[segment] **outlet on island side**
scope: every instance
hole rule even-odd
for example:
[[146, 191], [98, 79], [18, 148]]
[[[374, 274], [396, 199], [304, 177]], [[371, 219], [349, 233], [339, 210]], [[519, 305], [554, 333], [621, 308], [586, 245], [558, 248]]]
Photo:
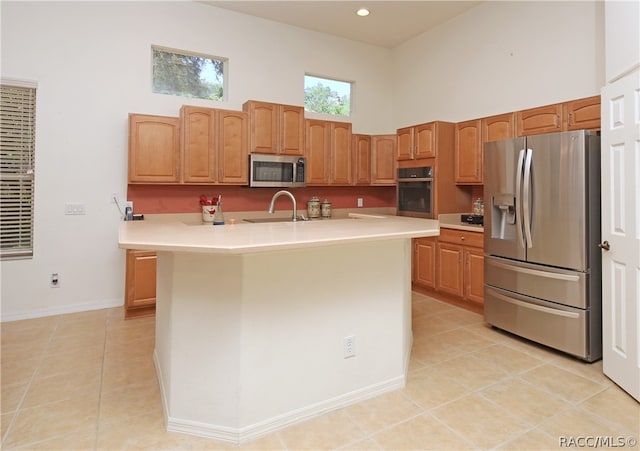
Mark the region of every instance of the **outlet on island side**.
[[50, 282], [50, 286], [53, 288], [58, 288], [60, 285], [60, 278], [58, 273], [52, 273], [51, 276]]
[[356, 354], [356, 339], [355, 335], [352, 335], [344, 337], [343, 342], [344, 349], [343, 352], [343, 356], [346, 360], [346, 358], [354, 357]]

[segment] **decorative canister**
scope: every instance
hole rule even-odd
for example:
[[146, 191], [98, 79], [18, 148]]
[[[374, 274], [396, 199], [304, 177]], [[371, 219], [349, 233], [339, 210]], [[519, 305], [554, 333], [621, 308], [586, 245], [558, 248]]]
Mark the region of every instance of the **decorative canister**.
[[216, 206], [214, 205], [202, 205], [202, 216], [203, 222], [205, 222], [210, 223], [214, 221], [214, 215], [216, 210]]
[[321, 204], [321, 217], [324, 218], [330, 218], [331, 216], [331, 212], [332, 204], [326, 198]]
[[320, 217], [320, 202], [318, 197], [314, 196], [307, 203], [307, 213], [309, 218], [316, 218]]

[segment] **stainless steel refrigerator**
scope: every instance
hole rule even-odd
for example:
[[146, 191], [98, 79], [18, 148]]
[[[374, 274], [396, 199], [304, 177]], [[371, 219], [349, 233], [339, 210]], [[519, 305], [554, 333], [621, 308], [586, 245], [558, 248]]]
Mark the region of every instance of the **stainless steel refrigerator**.
[[484, 185], [485, 207], [484, 229], [485, 257], [485, 320], [491, 325], [528, 339], [573, 355], [587, 361], [599, 360], [602, 354], [601, 296], [600, 203], [600, 139], [597, 133], [585, 130], [532, 136], [486, 143], [484, 149]]

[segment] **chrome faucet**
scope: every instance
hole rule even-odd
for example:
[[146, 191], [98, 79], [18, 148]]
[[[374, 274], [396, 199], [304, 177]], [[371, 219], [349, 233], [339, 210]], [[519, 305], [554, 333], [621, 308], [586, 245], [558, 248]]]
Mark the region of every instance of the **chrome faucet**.
[[272, 198], [268, 209], [268, 213], [273, 214], [275, 210], [275, 202], [277, 198], [284, 195], [288, 196], [292, 201], [293, 205], [293, 216], [292, 221], [297, 221], [297, 205], [295, 197], [289, 191], [283, 190], [279, 190], [281, 191], [276, 192]]

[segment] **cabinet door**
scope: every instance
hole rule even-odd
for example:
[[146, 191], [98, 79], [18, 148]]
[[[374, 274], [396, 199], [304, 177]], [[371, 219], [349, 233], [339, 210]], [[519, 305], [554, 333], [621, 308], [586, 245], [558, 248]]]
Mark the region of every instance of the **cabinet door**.
[[264, 102], [248, 101], [243, 106], [243, 110], [249, 113], [249, 152], [273, 154], [278, 153], [278, 109], [276, 104]]
[[514, 138], [515, 136], [515, 113], [509, 113], [483, 118], [481, 121], [482, 135], [482, 143], [499, 140]]
[[413, 127], [405, 127], [407, 128], [397, 129], [397, 160], [409, 160], [413, 158]]
[[181, 110], [181, 126], [183, 153], [183, 179], [185, 183], [213, 183], [216, 179], [215, 170], [216, 166], [215, 137], [215, 110], [206, 108], [183, 106]]
[[134, 183], [138, 182], [157, 183], [179, 183], [180, 145], [179, 123], [180, 119], [176, 117], [155, 116], [149, 115], [129, 114], [129, 157], [128, 168], [129, 182]]
[[330, 162], [331, 166], [330, 181], [331, 184], [347, 185], [351, 184], [352, 177], [351, 162], [351, 133], [352, 127], [350, 123], [332, 122], [330, 125]]
[[327, 184], [329, 180], [329, 149], [330, 139], [329, 135], [330, 127], [328, 121], [316, 120], [306, 120], [306, 154], [307, 176], [307, 184]]
[[516, 128], [517, 136], [525, 136], [546, 133], [560, 132], [562, 128], [562, 120], [561, 122], [563, 104], [554, 104], [546, 106], [524, 110], [516, 112]]
[[439, 290], [462, 298], [464, 294], [463, 285], [463, 247], [461, 246], [438, 242], [437, 246], [438, 250], [438, 268], [437, 289]]
[[478, 184], [482, 183], [483, 169], [483, 151], [481, 137], [481, 120], [474, 120], [457, 123], [455, 129], [455, 182], [459, 184]]
[[247, 114], [243, 112], [222, 110], [217, 111], [217, 133], [218, 137], [217, 141], [218, 157], [218, 182], [226, 184], [233, 184], [244, 185], [248, 183], [247, 120]]
[[431, 122], [431, 123], [422, 124], [414, 127], [414, 147], [415, 151], [413, 157], [414, 159], [435, 158], [436, 156], [435, 133], [435, 123]]
[[465, 268], [464, 272], [465, 286], [465, 292], [464, 297], [468, 300], [479, 303], [483, 303], [484, 299], [484, 257], [482, 249], [472, 248], [465, 248]]
[[396, 135], [376, 135], [372, 137], [372, 184], [377, 185], [396, 185]]
[[[352, 161], [353, 175], [353, 182], [357, 185], [369, 185], [371, 182], [371, 176], [372, 172], [371, 163], [372, 157], [371, 136], [360, 134], [352, 134], [352, 151], [353, 157]], [[395, 153], [391, 156], [395, 161]]]
[[156, 265], [157, 257], [155, 252], [149, 251], [127, 250], [126, 254], [125, 309], [125, 318], [148, 315], [155, 313], [156, 291]]
[[414, 280], [417, 284], [435, 289], [436, 285], [436, 238], [426, 237], [428, 238], [419, 238], [415, 240]]
[[279, 105], [279, 135], [280, 139], [278, 153], [290, 155], [304, 155], [304, 107], [285, 105]]
[[563, 129], [567, 130], [576, 130], [585, 129], [600, 130], [601, 124], [601, 107], [600, 96], [595, 96], [587, 98], [580, 99], [564, 103], [566, 112], [564, 116], [567, 122]]

